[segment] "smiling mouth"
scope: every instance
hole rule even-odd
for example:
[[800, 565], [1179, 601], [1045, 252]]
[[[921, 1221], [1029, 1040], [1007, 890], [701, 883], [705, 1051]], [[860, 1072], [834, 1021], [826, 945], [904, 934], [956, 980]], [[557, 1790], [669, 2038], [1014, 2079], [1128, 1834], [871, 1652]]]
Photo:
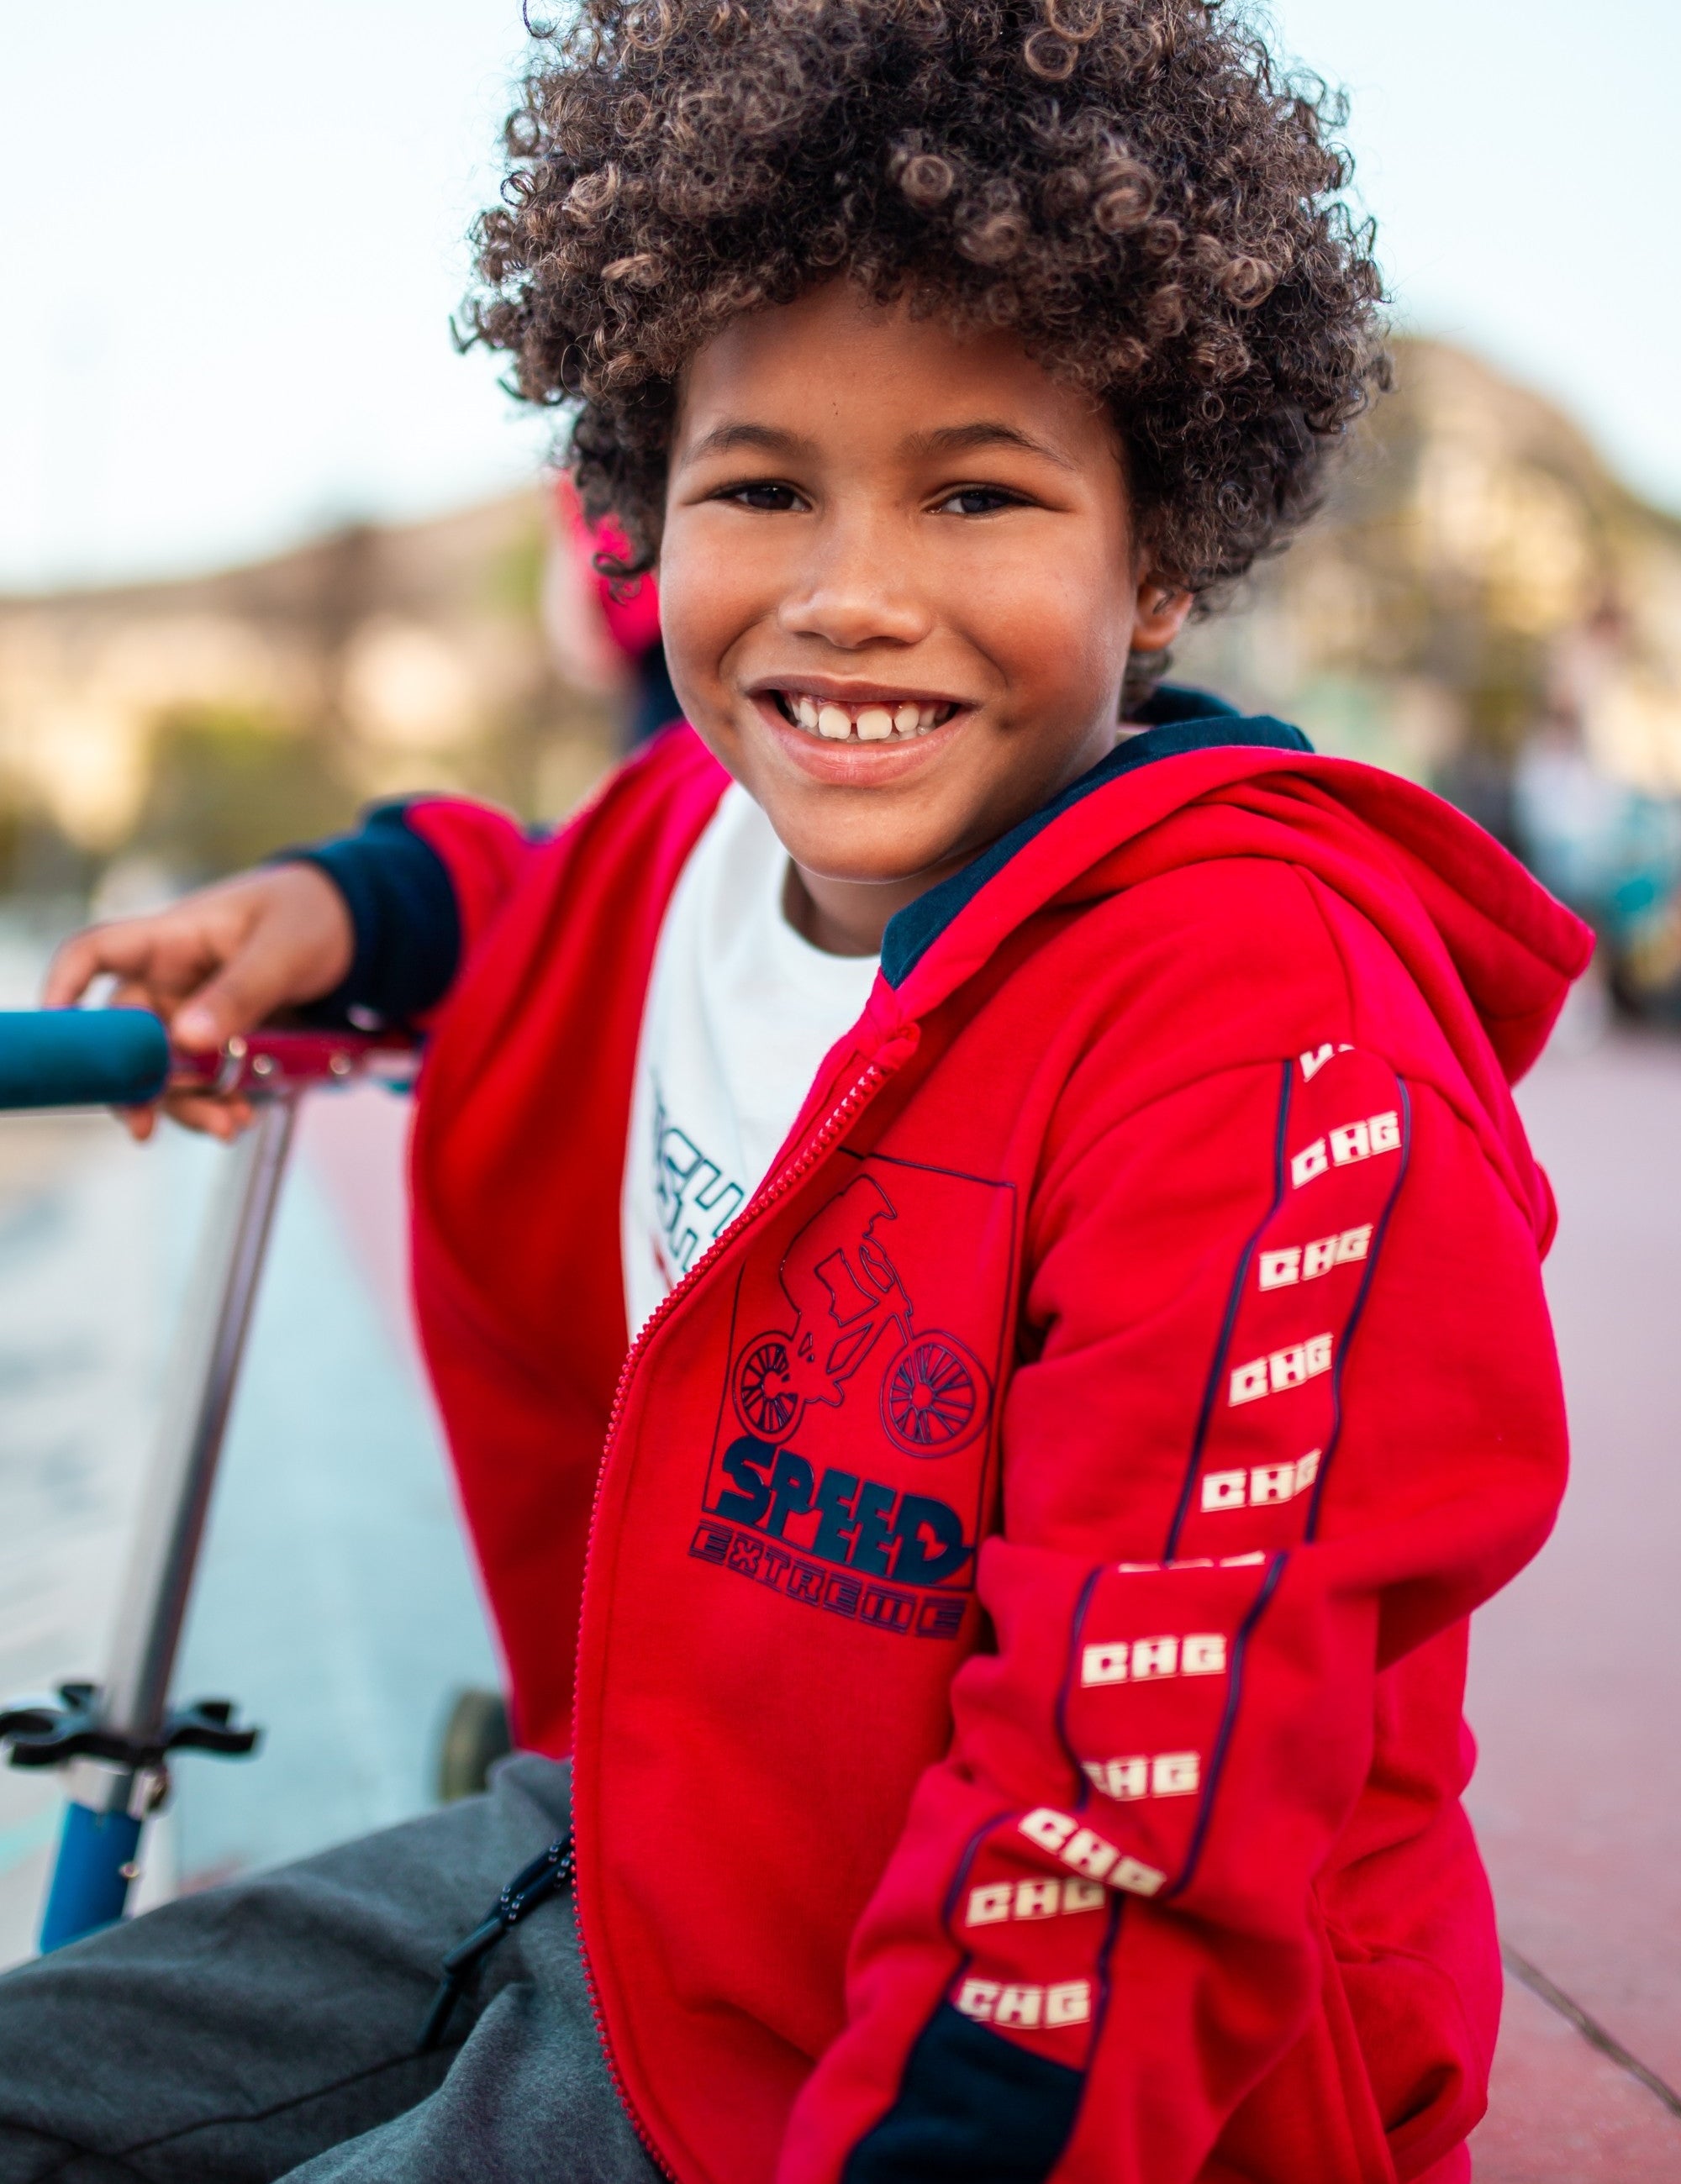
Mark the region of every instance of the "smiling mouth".
[[961, 709], [956, 703], [904, 698], [847, 702], [790, 688], [767, 692], [787, 723], [826, 741], [865, 743], [908, 742], [947, 723]]

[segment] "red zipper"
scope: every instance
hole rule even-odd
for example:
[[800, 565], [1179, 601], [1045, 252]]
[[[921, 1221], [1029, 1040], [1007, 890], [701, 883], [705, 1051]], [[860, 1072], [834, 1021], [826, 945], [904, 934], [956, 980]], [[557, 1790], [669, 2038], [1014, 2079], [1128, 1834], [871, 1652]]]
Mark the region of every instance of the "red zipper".
[[[627, 1354], [613, 1397], [592, 1505], [584, 1566], [584, 1589], [586, 1595], [601, 1493], [632, 1378], [643, 1351], [661, 1324], [707, 1270], [721, 1251], [737, 1243], [746, 1228], [817, 1167], [884, 1084], [890, 1072], [878, 1061], [870, 1063], [793, 1161], [771, 1180], [729, 1226], [715, 1238], [645, 1321]], [[634, 2109], [611, 2045], [584, 1933], [581, 1893], [574, 1880], [574, 1904], [585, 1987], [601, 2053], [617, 2098], [642, 2146], [662, 2176], [675, 2181]], [[576, 1872], [584, 1861], [574, 1802], [572, 1823]]]

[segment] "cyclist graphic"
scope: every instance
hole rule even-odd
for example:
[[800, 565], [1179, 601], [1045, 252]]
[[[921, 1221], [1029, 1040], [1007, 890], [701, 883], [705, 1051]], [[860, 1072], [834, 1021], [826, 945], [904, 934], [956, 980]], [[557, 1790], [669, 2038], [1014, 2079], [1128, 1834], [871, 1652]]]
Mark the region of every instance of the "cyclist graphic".
[[911, 1298], [877, 1228], [898, 1217], [876, 1178], [863, 1173], [841, 1190], [793, 1240], [780, 1269], [780, 1285], [795, 1313], [794, 1326], [756, 1334], [740, 1350], [732, 1372], [735, 1407], [750, 1432], [761, 1441], [779, 1445], [792, 1437], [808, 1404], [841, 1405], [845, 1389], [890, 1327], [896, 1338], [880, 1383], [881, 1424], [896, 1446], [914, 1457], [937, 1457], [963, 1446], [986, 1422], [991, 1384], [974, 1354], [952, 1334], [916, 1330]]

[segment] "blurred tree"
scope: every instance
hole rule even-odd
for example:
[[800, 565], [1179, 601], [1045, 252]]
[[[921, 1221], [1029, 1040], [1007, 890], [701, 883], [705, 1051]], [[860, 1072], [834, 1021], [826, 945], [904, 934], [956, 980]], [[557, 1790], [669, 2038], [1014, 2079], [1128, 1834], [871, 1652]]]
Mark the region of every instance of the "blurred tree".
[[159, 860], [183, 882], [198, 882], [249, 865], [279, 848], [340, 829], [353, 818], [359, 799], [337, 773], [326, 737], [272, 716], [226, 705], [174, 707], [156, 719], [149, 788], [130, 847]]

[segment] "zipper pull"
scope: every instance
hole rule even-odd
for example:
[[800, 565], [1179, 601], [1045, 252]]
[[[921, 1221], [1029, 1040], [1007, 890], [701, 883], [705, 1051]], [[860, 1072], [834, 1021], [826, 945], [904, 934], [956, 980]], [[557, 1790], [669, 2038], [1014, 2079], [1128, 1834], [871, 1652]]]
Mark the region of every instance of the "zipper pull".
[[489, 1916], [442, 1959], [442, 1977], [417, 2040], [416, 2053], [428, 2053], [440, 2044], [461, 1996], [482, 1958], [540, 1902], [571, 1881], [575, 1859], [570, 1830], [525, 1867], [504, 1888]]

